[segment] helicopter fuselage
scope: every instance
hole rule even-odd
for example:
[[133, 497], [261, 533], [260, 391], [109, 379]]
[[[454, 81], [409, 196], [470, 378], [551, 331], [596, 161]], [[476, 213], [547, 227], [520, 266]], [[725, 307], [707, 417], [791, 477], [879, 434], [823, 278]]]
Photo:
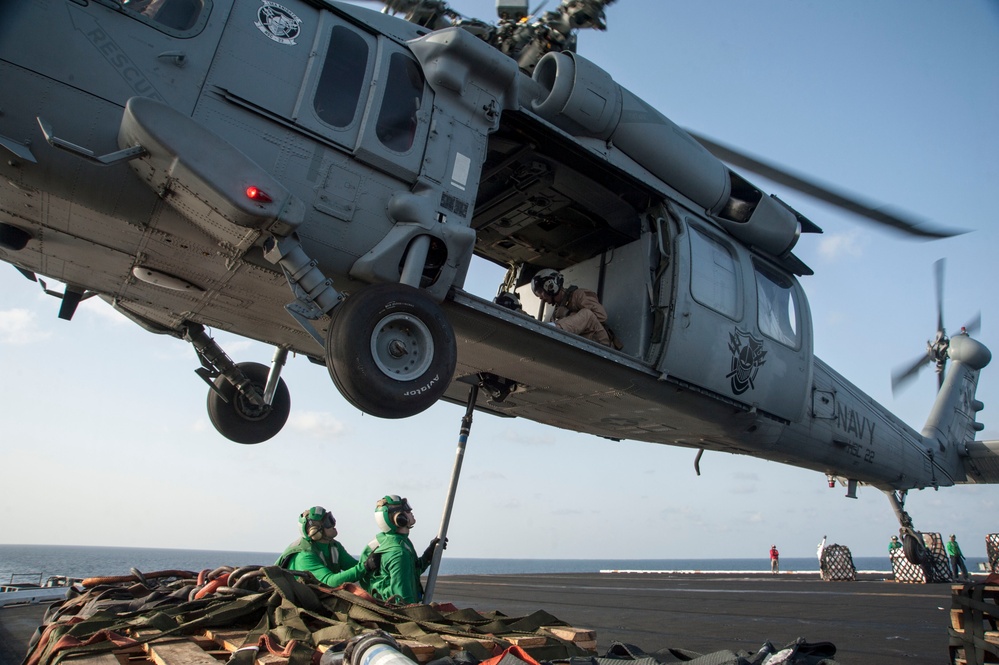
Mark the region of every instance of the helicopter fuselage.
[[[71, 294], [97, 294], [146, 330], [185, 338], [196, 325], [228, 331], [331, 364], [324, 342], [342, 321], [337, 308], [373, 284], [406, 283], [440, 306], [455, 335], [454, 375], [438, 377], [447, 387], [439, 396], [463, 403], [471, 383], [493, 389], [479, 409], [600, 436], [747, 454], [894, 491], [998, 479], [969, 473], [966, 445], [976, 431], [974, 389], [989, 352], [979, 344], [956, 361], [949, 393], [961, 420], [941, 411], [930, 432], [916, 433], [813, 355], [812, 320], [797, 275], [811, 273], [791, 252], [801, 233], [820, 230], [801, 215], [731, 172], [692, 139], [593, 64], [574, 54], [550, 54], [529, 77], [512, 60], [460, 28], [433, 31], [353, 5], [297, 0], [168, 0], [162, 3], [52, 0], [6, 4], [0, 11], [0, 86], [6, 92], [0, 117], [0, 221], [5, 231], [0, 257], [26, 273], [60, 280]], [[537, 268], [558, 268], [569, 282], [599, 292], [622, 349], [605, 347], [544, 325], [545, 311], [526, 285]], [[509, 285], [538, 316], [508, 309], [462, 290], [474, 255], [511, 268]]]

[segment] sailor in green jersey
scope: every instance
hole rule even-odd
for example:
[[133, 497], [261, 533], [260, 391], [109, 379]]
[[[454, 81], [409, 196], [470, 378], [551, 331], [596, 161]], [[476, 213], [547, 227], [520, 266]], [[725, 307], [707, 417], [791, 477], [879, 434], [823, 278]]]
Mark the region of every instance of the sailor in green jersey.
[[362, 586], [374, 597], [385, 602], [400, 604], [411, 604], [419, 602], [423, 599], [424, 590], [420, 578], [421, 574], [430, 566], [439, 538], [434, 538], [423, 554], [418, 556], [408, 534], [416, 521], [407, 500], [396, 495], [387, 495], [376, 503], [375, 519], [381, 531], [369, 544], [361, 555], [361, 559], [380, 558], [380, 569], [360, 581]]
[[289, 570], [306, 571], [312, 573], [319, 582], [328, 586], [338, 586], [350, 582], [360, 582], [364, 575], [377, 567], [377, 559], [361, 559], [366, 563], [360, 563], [348, 554], [341, 544], [334, 539], [338, 533], [335, 527], [336, 521], [332, 514], [320, 506], [314, 506], [299, 516], [302, 538], [287, 547], [275, 564]]
[[945, 549], [950, 559], [953, 576], [956, 581], [958, 578], [959, 569], [964, 579], [969, 581], [970, 577], [965, 562], [964, 556], [954, 534], [951, 534], [948, 541], [945, 544]]

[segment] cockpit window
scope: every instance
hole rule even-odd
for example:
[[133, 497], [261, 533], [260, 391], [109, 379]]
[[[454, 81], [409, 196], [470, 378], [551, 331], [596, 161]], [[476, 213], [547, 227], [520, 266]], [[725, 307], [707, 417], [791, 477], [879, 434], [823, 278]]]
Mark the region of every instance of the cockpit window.
[[384, 146], [396, 152], [406, 152], [412, 147], [418, 122], [417, 114], [422, 104], [424, 82], [421, 70], [415, 61], [400, 53], [393, 53], [390, 60], [387, 80], [385, 84], [385, 91], [376, 125], [376, 135]]
[[367, 45], [362, 37], [348, 28], [337, 26], [332, 29], [330, 44], [323, 67], [314, 101], [314, 107], [317, 114], [324, 122], [334, 127], [345, 128], [352, 124], [358, 107], [365, 75], [369, 51]]
[[762, 265], [755, 263], [755, 271], [757, 284], [759, 328], [763, 334], [787, 346], [794, 348], [798, 347], [798, 307], [792, 282], [790, 278]]
[[187, 31], [194, 27], [205, 8], [205, 0], [124, 0], [123, 5], [125, 9], [138, 14], [158, 24], [177, 31]]

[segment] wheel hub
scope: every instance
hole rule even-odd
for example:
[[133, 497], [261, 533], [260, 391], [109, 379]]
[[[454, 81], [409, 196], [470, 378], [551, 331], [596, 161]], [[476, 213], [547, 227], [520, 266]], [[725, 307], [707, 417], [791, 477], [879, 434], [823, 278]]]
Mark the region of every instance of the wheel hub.
[[260, 420], [266, 417], [270, 411], [270, 406], [266, 405], [257, 405], [240, 392], [235, 395], [236, 403], [236, 411], [244, 418], [248, 420]]
[[404, 313], [393, 313], [383, 318], [374, 328], [371, 338], [371, 352], [375, 363], [379, 370], [389, 377], [399, 381], [409, 381], [419, 378], [430, 366], [433, 360], [434, 344], [430, 329], [417, 317]]

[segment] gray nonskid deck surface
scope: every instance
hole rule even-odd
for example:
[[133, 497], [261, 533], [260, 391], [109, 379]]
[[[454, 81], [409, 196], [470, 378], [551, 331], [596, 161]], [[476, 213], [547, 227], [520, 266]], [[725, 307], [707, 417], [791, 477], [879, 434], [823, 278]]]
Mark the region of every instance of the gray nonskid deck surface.
[[43, 618], [49, 604], [34, 604], [32, 605], [21, 605], [6, 607], [0, 607], [0, 665], [17, 665], [21, 663], [27, 651], [28, 642]]
[[948, 629], [950, 624], [951, 588], [949, 584], [924, 585], [900, 584], [873, 575], [856, 582], [823, 582], [814, 575], [736, 575], [716, 574], [678, 575], [617, 573], [498, 576], [450, 576], [439, 578], [434, 600], [477, 609], [495, 609], [514, 616], [542, 609], [576, 627], [595, 629], [601, 654], [614, 642], [631, 643], [649, 652], [672, 646], [705, 653], [723, 649], [756, 651], [767, 639], [779, 648], [801, 636], [810, 642], [831, 642], [837, 646], [836, 660], [842, 663], [876, 663], [884, 665], [949, 662]]
[[[590, 573], [525, 575], [445, 576], [438, 579], [434, 600], [483, 611], [497, 610], [511, 616], [544, 610], [575, 627], [596, 630], [600, 654], [615, 642], [631, 643], [650, 653], [669, 646], [705, 653], [723, 649], [756, 651], [767, 639], [779, 648], [801, 636], [810, 642], [830, 641], [837, 646], [836, 661], [845, 664], [911, 665], [948, 663], [948, 632], [952, 592], [949, 584], [924, 585], [900, 584], [870, 574], [855, 582], [822, 582], [813, 575], [787, 575]], [[0, 609], [0, 665], [20, 663], [33, 630], [42, 619], [46, 605]]]

